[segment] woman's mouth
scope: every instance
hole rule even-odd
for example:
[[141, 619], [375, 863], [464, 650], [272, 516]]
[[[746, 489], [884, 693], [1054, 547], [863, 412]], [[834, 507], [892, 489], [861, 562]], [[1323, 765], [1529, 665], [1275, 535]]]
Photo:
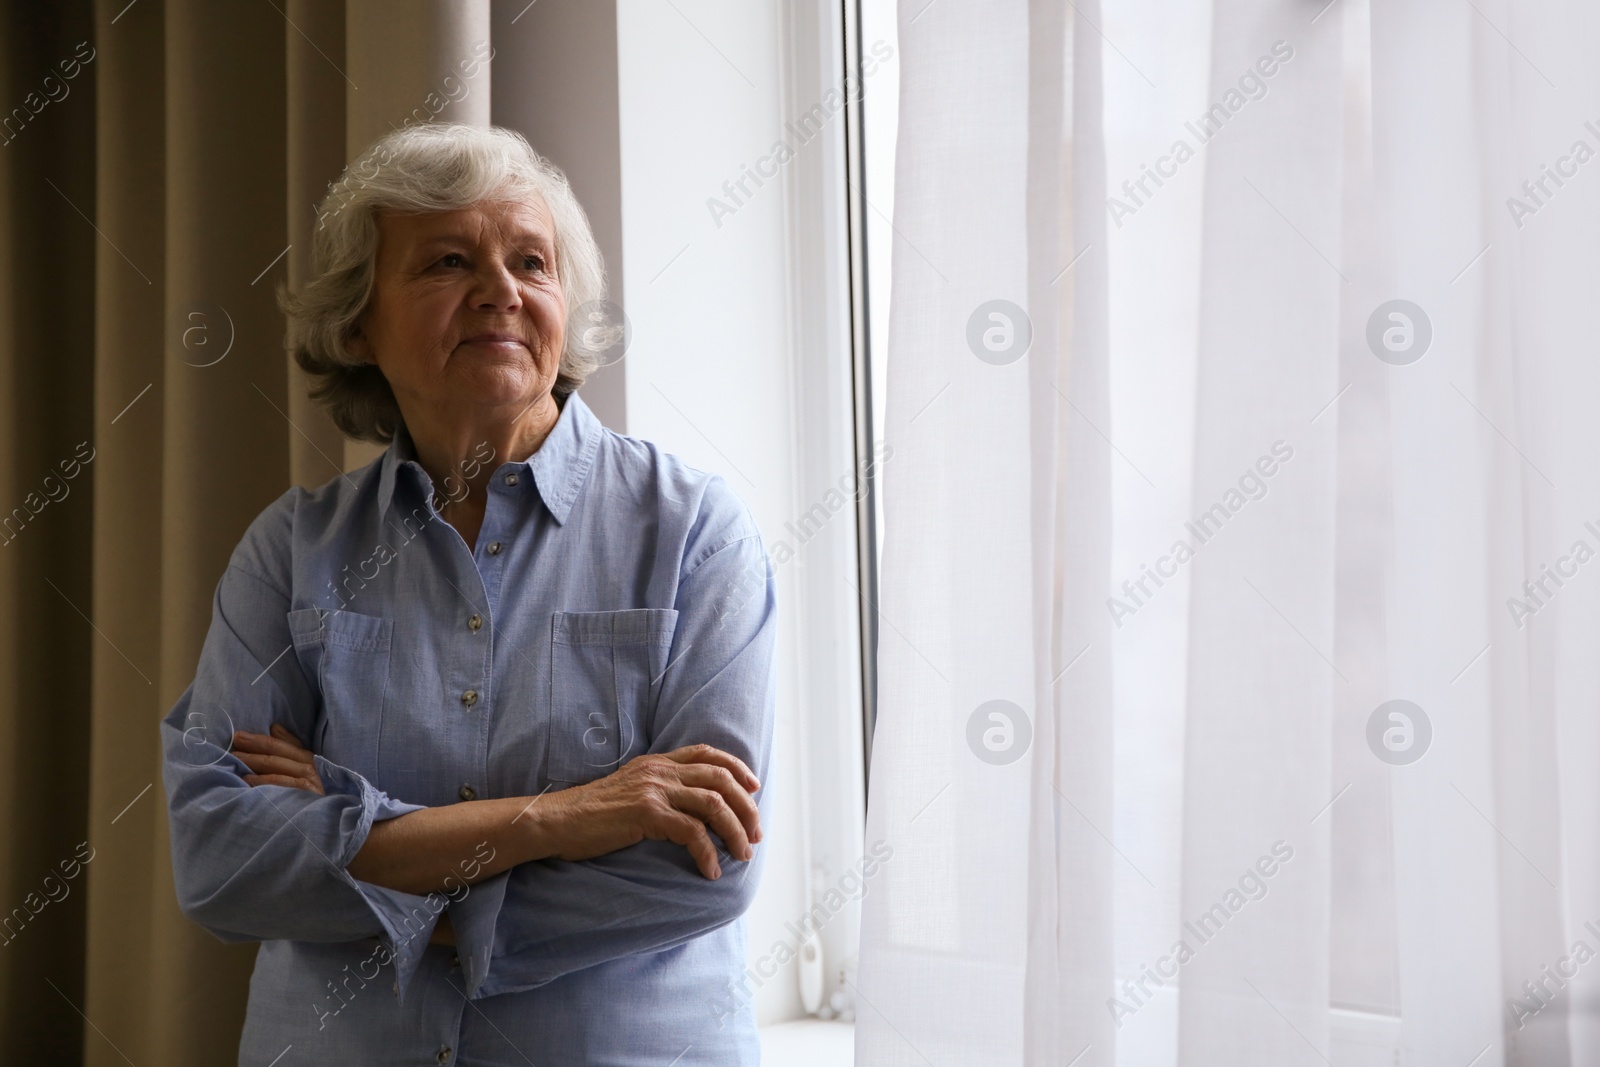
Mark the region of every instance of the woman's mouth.
[[521, 351], [531, 351], [530, 346], [520, 338], [509, 334], [495, 333], [484, 333], [464, 339], [460, 345], [470, 345], [484, 350], [511, 353]]

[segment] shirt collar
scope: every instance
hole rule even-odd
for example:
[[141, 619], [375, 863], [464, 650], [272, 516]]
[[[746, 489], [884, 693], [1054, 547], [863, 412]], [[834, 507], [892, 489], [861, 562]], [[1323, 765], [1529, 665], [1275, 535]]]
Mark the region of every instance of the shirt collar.
[[[561, 412], [555, 425], [538, 450], [526, 459], [496, 465], [523, 472], [530, 477], [547, 508], [558, 523], [564, 525], [592, 466], [604, 429], [598, 419], [574, 391], [561, 402]], [[416, 457], [415, 447], [407, 429], [401, 424], [381, 461], [378, 494], [380, 514], [387, 514], [396, 489], [397, 479], [408, 477], [425, 500], [432, 487], [430, 480]]]

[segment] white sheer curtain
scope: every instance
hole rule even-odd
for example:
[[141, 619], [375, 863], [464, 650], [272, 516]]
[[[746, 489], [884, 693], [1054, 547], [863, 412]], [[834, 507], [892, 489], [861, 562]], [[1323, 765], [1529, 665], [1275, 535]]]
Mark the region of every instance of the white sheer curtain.
[[1392, 0], [934, 1], [903, 3], [889, 366], [879, 697], [867, 838], [893, 847], [864, 903], [856, 1043], [859, 1063], [1586, 1065], [1600, 1060], [1600, 422], [1595, 317], [1600, 271], [1600, 19], [1555, 0], [1450, 4]]
[[896, 176], [887, 436], [906, 467], [885, 484], [879, 703], [867, 840], [885, 839], [895, 850], [867, 901], [858, 1004], [858, 1059], [863, 1063], [1020, 1062], [1026, 1047], [1061, 1062], [1090, 1044], [1109, 1053], [1111, 1020], [1098, 1002], [1113, 970], [1111, 856], [1101, 835], [1112, 830], [1110, 622], [1099, 601], [1109, 560], [1110, 451], [1098, 428], [1108, 425], [1103, 167], [1099, 146], [1099, 50], [1058, 4], [1015, 2], [900, 9], [902, 89]]

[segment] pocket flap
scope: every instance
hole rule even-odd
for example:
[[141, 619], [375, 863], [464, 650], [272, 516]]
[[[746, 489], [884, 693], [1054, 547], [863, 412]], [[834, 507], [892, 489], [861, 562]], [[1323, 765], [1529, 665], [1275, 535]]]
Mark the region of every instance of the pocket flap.
[[674, 633], [679, 612], [675, 609], [642, 608], [592, 612], [558, 612], [554, 614], [553, 635], [556, 642], [572, 645], [597, 644], [612, 645], [669, 643]]
[[391, 643], [392, 620], [346, 611], [323, 611], [317, 608], [291, 610], [287, 615], [294, 645], [298, 648], [321, 644], [362, 652], [377, 652], [388, 651]]

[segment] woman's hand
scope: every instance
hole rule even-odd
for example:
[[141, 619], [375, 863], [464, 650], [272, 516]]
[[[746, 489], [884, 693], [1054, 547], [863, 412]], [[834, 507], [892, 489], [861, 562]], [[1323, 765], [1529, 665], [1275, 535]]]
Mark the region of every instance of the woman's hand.
[[719, 878], [721, 869], [711, 831], [721, 838], [732, 857], [747, 861], [754, 854], [750, 843], [762, 840], [758, 812], [751, 794], [761, 787], [754, 773], [737, 757], [703, 743], [666, 753], [638, 756], [611, 775], [539, 798], [540, 817], [554, 838], [551, 856], [570, 861], [590, 859], [648, 839], [671, 841], [686, 847], [706, 878]]
[[264, 735], [235, 731], [232, 752], [255, 773], [243, 777], [250, 786], [274, 784], [303, 789], [324, 796], [323, 785], [314, 764], [313, 755], [301, 741], [280, 724], [273, 723], [270, 735]]

